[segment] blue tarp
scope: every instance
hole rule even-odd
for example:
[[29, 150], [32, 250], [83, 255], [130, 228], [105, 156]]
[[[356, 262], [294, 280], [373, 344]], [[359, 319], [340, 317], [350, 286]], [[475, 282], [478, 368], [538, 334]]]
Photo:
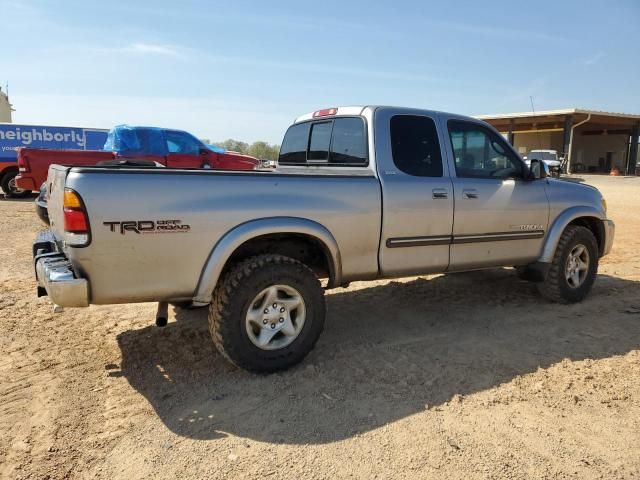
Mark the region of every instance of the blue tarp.
[[118, 125], [111, 129], [104, 145], [104, 150], [116, 151], [122, 155], [132, 155], [136, 154], [157, 155], [161, 156], [166, 155], [167, 151], [166, 144], [164, 137], [163, 129], [152, 127], [134, 127], [126, 125]]
[[[167, 141], [165, 138], [165, 132], [170, 132], [174, 139], [177, 136], [185, 139], [191, 145], [195, 142], [202, 145], [196, 138], [186, 132], [175, 130], [170, 130], [154, 127], [136, 127], [128, 125], [118, 125], [111, 129], [104, 145], [104, 150], [108, 150], [117, 152], [122, 155], [158, 155], [163, 156], [167, 154]], [[226, 152], [226, 149], [213, 145], [206, 145], [207, 148], [214, 152], [222, 154]]]

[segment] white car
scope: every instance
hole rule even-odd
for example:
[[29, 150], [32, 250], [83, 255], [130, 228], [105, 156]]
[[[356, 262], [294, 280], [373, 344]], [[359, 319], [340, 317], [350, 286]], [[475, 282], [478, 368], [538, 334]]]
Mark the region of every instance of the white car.
[[562, 162], [559, 158], [556, 150], [541, 150], [531, 150], [528, 155], [525, 159], [526, 164], [530, 167], [531, 160], [536, 159], [544, 161], [548, 166], [550, 171], [556, 175], [559, 176], [561, 170], [561, 166]]

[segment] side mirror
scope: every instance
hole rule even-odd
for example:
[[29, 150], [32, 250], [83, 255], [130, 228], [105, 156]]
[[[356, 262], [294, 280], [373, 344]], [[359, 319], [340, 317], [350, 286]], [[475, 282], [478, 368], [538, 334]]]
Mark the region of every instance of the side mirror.
[[531, 179], [535, 180], [538, 179], [542, 179], [550, 176], [549, 166], [543, 160], [537, 159], [531, 159], [530, 164]]
[[207, 155], [211, 150], [205, 147], [201, 147], [199, 150], [199, 154], [202, 155]]

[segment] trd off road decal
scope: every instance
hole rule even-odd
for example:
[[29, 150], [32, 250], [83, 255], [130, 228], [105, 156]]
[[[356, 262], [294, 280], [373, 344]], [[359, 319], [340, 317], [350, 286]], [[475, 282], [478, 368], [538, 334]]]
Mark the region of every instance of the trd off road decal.
[[103, 225], [108, 226], [111, 232], [118, 232], [123, 235], [127, 232], [133, 232], [139, 234], [181, 233], [187, 233], [190, 229], [190, 225], [182, 224], [182, 220], [143, 220], [141, 221], [123, 221], [103, 222]]

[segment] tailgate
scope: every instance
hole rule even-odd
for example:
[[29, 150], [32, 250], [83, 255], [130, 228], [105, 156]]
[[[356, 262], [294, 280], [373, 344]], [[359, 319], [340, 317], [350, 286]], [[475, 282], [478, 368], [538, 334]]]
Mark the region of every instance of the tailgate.
[[[87, 279], [82, 277], [67, 257], [68, 252], [67, 243], [72, 232], [65, 232], [64, 192], [68, 174], [72, 167], [67, 167], [59, 165], [50, 165], [45, 185], [48, 192], [47, 208], [51, 229], [40, 233], [33, 244], [34, 265], [38, 284], [38, 296], [48, 295], [54, 304], [65, 307], [83, 307], [89, 305], [89, 284]], [[76, 211], [75, 207], [69, 206], [71, 213]]]
[[18, 156], [18, 160], [20, 168], [20, 173], [17, 179], [18, 185], [22, 188], [34, 190], [39, 190], [40, 186], [46, 179], [49, 166], [55, 164], [74, 166], [95, 165], [101, 161], [115, 159], [115, 153], [108, 151], [63, 150], [27, 148], [21, 148]]

